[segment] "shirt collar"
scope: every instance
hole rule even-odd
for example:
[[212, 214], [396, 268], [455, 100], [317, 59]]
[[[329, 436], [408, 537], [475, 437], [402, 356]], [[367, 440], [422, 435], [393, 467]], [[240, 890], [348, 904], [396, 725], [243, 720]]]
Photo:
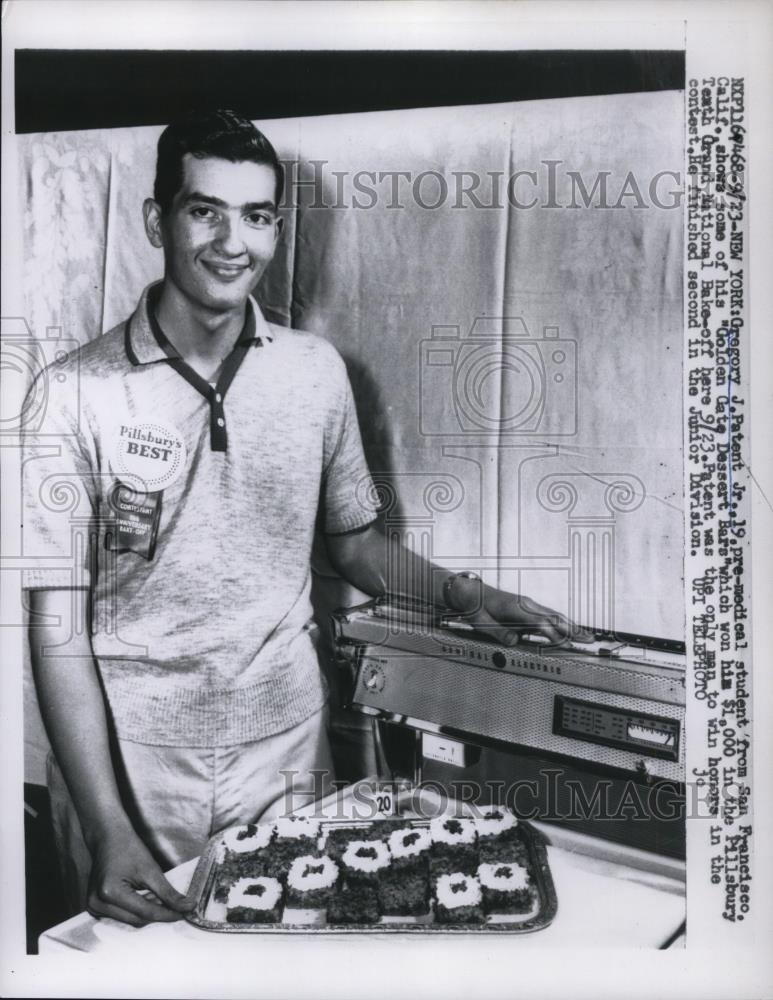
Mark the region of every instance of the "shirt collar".
[[[160, 329], [151, 311], [155, 297], [160, 294], [161, 282], [157, 282], [145, 288], [135, 311], [127, 323], [125, 335], [125, 346], [127, 356], [133, 367], [167, 360], [171, 357], [179, 357], [179, 354]], [[274, 337], [255, 299], [250, 296], [248, 303], [245, 324], [236, 343], [268, 344], [272, 342]]]

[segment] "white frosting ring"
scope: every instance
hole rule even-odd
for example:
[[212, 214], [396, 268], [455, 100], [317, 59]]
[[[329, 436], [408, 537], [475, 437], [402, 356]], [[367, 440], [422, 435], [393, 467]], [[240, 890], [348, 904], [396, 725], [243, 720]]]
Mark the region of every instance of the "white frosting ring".
[[[326, 856], [317, 857], [306, 855], [294, 859], [288, 872], [287, 880], [289, 885], [300, 891], [308, 891], [330, 887], [335, 883], [339, 872], [338, 865], [330, 858]], [[308, 867], [314, 870], [307, 873]]]
[[[468, 819], [460, 819], [444, 816], [434, 818], [430, 822], [430, 835], [433, 842], [454, 846], [462, 844], [471, 845], [475, 843], [476, 831], [474, 820]], [[447, 827], [452, 824], [451, 829]]]
[[254, 826], [255, 832], [251, 835], [247, 833], [249, 826], [234, 827], [224, 832], [222, 842], [228, 850], [234, 853], [248, 853], [268, 846], [274, 830], [273, 824], [262, 824]]
[[[381, 841], [352, 841], [347, 846], [342, 857], [342, 863], [354, 871], [366, 873], [376, 872], [389, 864], [390, 860], [390, 852], [386, 844]], [[362, 849], [367, 849], [367, 854], [363, 856], [356, 853]]]
[[[227, 903], [228, 908], [243, 907], [258, 910], [272, 910], [279, 900], [282, 892], [279, 880], [269, 877], [256, 877], [252, 878], [244, 877], [235, 882], [229, 891]], [[260, 893], [248, 892], [249, 889], [257, 886], [261, 886], [264, 890]]]
[[493, 809], [483, 814], [483, 816], [475, 820], [475, 824], [480, 836], [490, 836], [500, 834], [517, 826], [517, 819], [509, 810], [499, 809]]
[[[431, 840], [429, 830], [425, 828], [417, 828], [413, 829], [404, 829], [393, 831], [388, 838], [388, 847], [393, 858], [402, 859], [416, 857], [431, 847]], [[410, 843], [405, 842], [410, 837]]]
[[477, 878], [463, 873], [455, 873], [440, 876], [437, 881], [436, 890], [437, 901], [449, 909], [465, 906], [475, 906], [480, 904], [482, 899], [481, 885]]
[[[487, 888], [502, 891], [515, 891], [527, 888], [529, 881], [528, 871], [520, 864], [508, 862], [486, 863], [480, 865], [477, 873], [481, 884]], [[502, 873], [504, 869], [509, 870], [509, 875]]]
[[289, 816], [277, 819], [275, 825], [277, 833], [277, 837], [284, 838], [297, 838], [302, 837], [317, 838], [319, 834], [321, 821], [308, 817], [301, 817]]

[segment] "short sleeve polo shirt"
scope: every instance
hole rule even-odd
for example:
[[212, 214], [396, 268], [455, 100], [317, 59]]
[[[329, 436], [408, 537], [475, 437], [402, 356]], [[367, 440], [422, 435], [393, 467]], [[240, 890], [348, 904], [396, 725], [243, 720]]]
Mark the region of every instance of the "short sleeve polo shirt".
[[[371, 485], [345, 365], [333, 347], [320, 337], [268, 324], [253, 301], [237, 348], [241, 355], [224, 393], [215, 386], [196, 387], [176, 370], [170, 353], [150, 324], [148, 296], [145, 291], [132, 318], [79, 350], [51, 384], [44, 423], [25, 442], [24, 554], [37, 557], [38, 568], [26, 572], [25, 586], [90, 588], [93, 604], [92, 645], [119, 737], [141, 742], [185, 746], [231, 745], [274, 734], [305, 720], [325, 703], [324, 685], [310, 638], [310, 557], [315, 527], [336, 534], [363, 527], [374, 519]], [[131, 549], [108, 549], [115, 522], [108, 500], [119, 483], [145, 486], [138, 498], [158, 498], [157, 530], [152, 558]]]

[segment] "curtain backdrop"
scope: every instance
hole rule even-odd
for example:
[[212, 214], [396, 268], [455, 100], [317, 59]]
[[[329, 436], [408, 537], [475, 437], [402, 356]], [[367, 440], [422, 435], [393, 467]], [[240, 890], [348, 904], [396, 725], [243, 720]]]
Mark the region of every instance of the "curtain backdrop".
[[[346, 360], [356, 397], [366, 451], [383, 496], [387, 530], [402, 530], [413, 546], [445, 566], [478, 569], [489, 581], [544, 601], [587, 624], [674, 638], [683, 637], [681, 405], [682, 309], [682, 212], [652, 204], [651, 182], [657, 175], [660, 205], [670, 205], [683, 157], [682, 92], [669, 92], [272, 121], [263, 126], [287, 166], [291, 198], [280, 248], [258, 295], [269, 319], [318, 333], [335, 344]], [[152, 190], [158, 127], [19, 136], [26, 314], [36, 337], [45, 338], [51, 327], [84, 344], [131, 313], [143, 286], [162, 275], [162, 256], [145, 238], [140, 207]], [[319, 615], [352, 598], [317, 551], [315, 597]], [[28, 780], [40, 780], [45, 743], [28, 681], [26, 719]], [[593, 207], [581, 207], [585, 191]]]

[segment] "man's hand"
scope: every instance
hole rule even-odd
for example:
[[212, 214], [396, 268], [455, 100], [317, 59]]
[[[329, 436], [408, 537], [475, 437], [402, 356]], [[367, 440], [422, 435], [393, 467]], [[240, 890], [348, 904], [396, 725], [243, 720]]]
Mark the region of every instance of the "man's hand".
[[[110, 835], [92, 847], [93, 866], [90, 879], [87, 906], [88, 912], [95, 917], [110, 917], [139, 928], [152, 921], [173, 921], [179, 919], [183, 913], [192, 909], [193, 903], [172, 887], [151, 855], [134, 831], [128, 830]], [[141, 895], [141, 890], [150, 890], [152, 896]]]
[[527, 597], [498, 590], [483, 584], [481, 580], [458, 577], [453, 582], [453, 594], [454, 606], [474, 628], [506, 645], [516, 645], [524, 633], [538, 633], [544, 635], [552, 645], [568, 642], [592, 642], [594, 637], [591, 633], [579, 627], [563, 615]]

